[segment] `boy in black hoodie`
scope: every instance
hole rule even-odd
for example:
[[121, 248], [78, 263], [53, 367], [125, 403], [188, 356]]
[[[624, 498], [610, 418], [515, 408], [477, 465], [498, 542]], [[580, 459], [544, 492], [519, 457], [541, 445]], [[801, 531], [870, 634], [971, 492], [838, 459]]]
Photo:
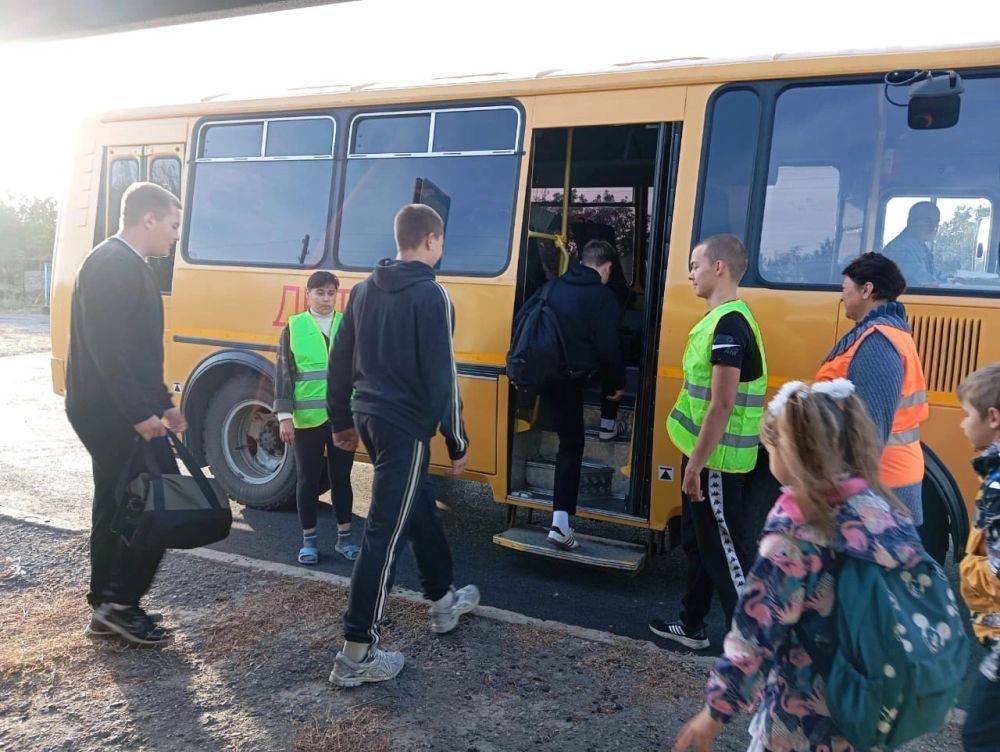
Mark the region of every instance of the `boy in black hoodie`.
[[440, 425], [456, 475], [465, 470], [467, 446], [453, 350], [454, 311], [444, 287], [436, 282], [433, 269], [443, 253], [444, 229], [440, 216], [428, 206], [413, 204], [402, 207], [394, 222], [398, 252], [395, 260], [380, 260], [371, 277], [354, 287], [331, 353], [327, 397], [335, 446], [352, 452], [362, 440], [374, 467], [371, 503], [361, 553], [354, 567], [345, 624], [345, 645], [337, 655], [329, 681], [344, 688], [393, 678], [403, 669], [403, 654], [380, 649], [378, 624], [394, 580], [396, 550], [408, 535], [415, 555], [425, 597], [431, 602], [430, 627], [440, 635], [456, 628], [460, 616], [473, 610], [479, 603], [479, 590], [473, 585], [454, 590], [450, 550], [430, 486], [428, 474], [430, 440]]
[[620, 308], [614, 293], [607, 286], [617, 254], [615, 248], [605, 241], [592, 240], [584, 247], [579, 263], [571, 264], [565, 274], [547, 283], [553, 287], [547, 301], [558, 321], [564, 344], [567, 373], [560, 378], [549, 381], [542, 390], [542, 396], [547, 401], [559, 442], [556, 459], [553, 495], [553, 517], [547, 540], [559, 549], [572, 550], [579, 546], [570, 523], [570, 516], [576, 513], [585, 443], [584, 412], [584, 390], [589, 380], [598, 376], [606, 401], [619, 402], [624, 394], [626, 375], [619, 339]]

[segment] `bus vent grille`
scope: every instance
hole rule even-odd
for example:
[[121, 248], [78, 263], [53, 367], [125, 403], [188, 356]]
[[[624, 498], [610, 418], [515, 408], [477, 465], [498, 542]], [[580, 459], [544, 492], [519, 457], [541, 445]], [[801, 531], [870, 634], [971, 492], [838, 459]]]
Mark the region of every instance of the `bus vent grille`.
[[965, 377], [976, 370], [980, 343], [982, 321], [977, 318], [913, 315], [909, 320], [924, 372], [928, 390], [934, 392], [954, 392]]

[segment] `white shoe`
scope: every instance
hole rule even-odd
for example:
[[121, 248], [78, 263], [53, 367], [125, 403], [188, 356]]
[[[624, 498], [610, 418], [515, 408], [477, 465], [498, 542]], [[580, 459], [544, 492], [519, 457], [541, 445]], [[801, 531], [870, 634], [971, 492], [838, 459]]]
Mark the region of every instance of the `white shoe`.
[[453, 599], [451, 605], [440, 609], [432, 605], [430, 611], [430, 624], [432, 632], [439, 634], [444, 634], [453, 630], [458, 624], [461, 616], [474, 610], [480, 602], [480, 592], [476, 586], [471, 584], [456, 590], [452, 588]]
[[334, 667], [329, 676], [329, 682], [341, 687], [355, 687], [365, 683], [371, 683], [385, 681], [395, 678], [403, 669], [405, 661], [403, 654], [396, 651], [386, 651], [373, 646], [363, 661], [356, 662], [347, 657], [342, 651], [337, 654]]
[[572, 550], [578, 548], [580, 544], [575, 538], [573, 531], [570, 528], [565, 534], [556, 526], [552, 526], [549, 531], [547, 538], [550, 543], [564, 550]]
[[600, 441], [609, 441], [617, 439], [627, 439], [629, 432], [629, 428], [628, 423], [624, 420], [619, 419], [613, 422], [613, 425], [606, 427], [603, 420], [598, 434]]

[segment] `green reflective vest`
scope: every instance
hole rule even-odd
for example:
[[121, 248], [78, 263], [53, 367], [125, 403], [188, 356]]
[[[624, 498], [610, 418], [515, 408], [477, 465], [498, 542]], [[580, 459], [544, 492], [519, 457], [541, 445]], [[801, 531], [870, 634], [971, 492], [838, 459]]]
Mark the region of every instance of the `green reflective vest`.
[[342, 320], [342, 314], [336, 310], [333, 314], [328, 345], [321, 330], [310, 312], [306, 311], [292, 316], [288, 320], [290, 344], [296, 367], [296, 379], [294, 384], [292, 421], [295, 428], [310, 428], [322, 425], [328, 420], [326, 402], [329, 353]]
[[731, 473], [746, 473], [753, 469], [757, 460], [760, 422], [763, 414], [767, 380], [767, 370], [763, 344], [759, 328], [751, 312], [741, 300], [735, 300], [719, 306], [708, 313], [691, 329], [682, 362], [684, 383], [667, 421], [668, 434], [673, 444], [687, 456], [691, 456], [711, 399], [712, 364], [710, 360], [716, 326], [721, 317], [735, 310], [744, 316], [753, 332], [760, 353], [762, 370], [760, 377], [753, 381], [739, 384], [735, 405], [722, 438], [707, 460], [706, 468]]

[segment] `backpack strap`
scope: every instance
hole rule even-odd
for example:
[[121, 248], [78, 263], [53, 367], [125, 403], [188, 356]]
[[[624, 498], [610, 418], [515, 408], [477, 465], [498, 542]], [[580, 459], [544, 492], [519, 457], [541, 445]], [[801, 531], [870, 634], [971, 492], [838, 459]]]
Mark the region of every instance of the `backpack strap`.
[[555, 312], [548, 304], [548, 297], [555, 285], [561, 281], [561, 277], [556, 277], [544, 286], [540, 299], [540, 305], [543, 309], [547, 307], [551, 314], [555, 332], [558, 341], [561, 370], [568, 373], [567, 353], [565, 343], [561, 329], [561, 325]]

